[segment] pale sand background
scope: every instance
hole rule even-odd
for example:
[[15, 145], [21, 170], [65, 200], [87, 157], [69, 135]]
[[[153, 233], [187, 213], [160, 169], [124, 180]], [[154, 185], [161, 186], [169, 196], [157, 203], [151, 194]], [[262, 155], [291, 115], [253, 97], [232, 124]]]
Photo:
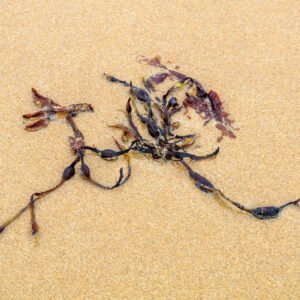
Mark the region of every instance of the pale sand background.
[[[126, 89], [108, 84], [100, 75], [105, 71], [138, 82], [147, 69], [134, 61], [138, 54], [150, 56], [157, 54], [180, 65], [182, 70], [199, 79], [206, 87], [217, 91], [241, 128], [235, 141], [227, 139], [222, 143], [218, 159], [192, 165], [234, 198], [239, 198], [247, 205], [277, 204], [299, 197], [300, 129], [299, 50], [299, 1], [230, 1], [229, 5], [219, 1], [63, 1], [2, 1], [0, 5], [0, 125], [1, 161], [0, 220], [6, 219], [25, 203], [32, 192], [50, 187], [56, 183], [65, 165], [71, 161], [67, 138], [71, 131], [61, 120], [51, 123], [47, 129], [36, 133], [28, 133], [23, 130], [22, 113], [35, 111], [30, 92], [32, 86], [65, 104], [81, 101], [93, 103], [95, 114], [81, 114], [76, 121], [84, 132], [88, 143], [104, 147], [114, 146], [110, 136], [118, 134], [105, 126], [122, 119], [123, 115], [115, 110], [123, 108], [127, 97]], [[289, 208], [277, 220], [262, 222], [228, 207], [197, 190], [179, 166], [155, 162], [138, 156], [133, 161], [133, 176], [123, 188], [109, 192], [100, 190], [76, 178], [37, 206], [37, 215], [41, 230], [37, 241], [30, 236], [29, 215], [25, 215], [0, 236], [0, 299], [7, 299], [279, 299], [295, 299], [300, 297], [299, 250], [299, 208]], [[112, 182], [117, 173], [117, 165], [96, 160], [97, 173], [103, 181]], [[203, 152], [216, 146], [211, 144], [202, 148]]]

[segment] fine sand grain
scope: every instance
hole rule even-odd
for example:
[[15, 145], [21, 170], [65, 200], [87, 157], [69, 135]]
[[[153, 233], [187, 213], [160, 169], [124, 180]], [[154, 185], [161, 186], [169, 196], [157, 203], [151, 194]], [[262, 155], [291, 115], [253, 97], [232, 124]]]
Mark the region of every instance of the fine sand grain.
[[[164, 61], [169, 60], [180, 65], [182, 71], [198, 79], [209, 89], [216, 90], [240, 128], [235, 140], [225, 139], [220, 144], [221, 150], [217, 159], [204, 162], [193, 162], [192, 166], [232, 197], [251, 207], [262, 205], [277, 205], [300, 196], [300, 162], [299, 1], [74, 1], [0, 1], [0, 179], [0, 223], [26, 203], [31, 193], [49, 188], [57, 183], [65, 166], [72, 160], [67, 138], [72, 132], [62, 119], [52, 122], [48, 128], [34, 133], [28, 133], [23, 128], [22, 113], [35, 111], [30, 91], [32, 86], [62, 103], [89, 102], [96, 108], [94, 114], [81, 114], [76, 120], [88, 143], [103, 148], [114, 147], [112, 137], [120, 133], [106, 126], [124, 119], [122, 111], [128, 96], [126, 89], [107, 83], [101, 74], [107, 72], [139, 83], [143, 75], [149, 74], [149, 68], [135, 62], [138, 55], [154, 56], [160, 54]], [[40, 227], [39, 237], [31, 238], [28, 212], [0, 236], [0, 299], [299, 299], [300, 210], [294, 206], [286, 209], [278, 219], [264, 222], [252, 218], [198, 190], [181, 167], [171, 163], [157, 162], [134, 154], [132, 179], [121, 188], [113, 191], [99, 190], [77, 177], [37, 204], [37, 217]], [[122, 162], [110, 163], [90, 158], [94, 171], [102, 181], [113, 183]], [[202, 135], [199, 140], [203, 153], [213, 149], [218, 143]]]

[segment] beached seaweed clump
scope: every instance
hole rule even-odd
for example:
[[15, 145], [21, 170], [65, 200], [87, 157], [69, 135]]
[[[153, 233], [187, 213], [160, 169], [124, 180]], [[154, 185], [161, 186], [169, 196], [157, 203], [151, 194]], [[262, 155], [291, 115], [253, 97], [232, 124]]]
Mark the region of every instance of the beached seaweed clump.
[[216, 141], [220, 142], [225, 135], [231, 138], [236, 138], [234, 131], [238, 129], [233, 127], [234, 120], [229, 117], [229, 113], [225, 111], [223, 104], [218, 95], [215, 91], [211, 90], [207, 93], [199, 81], [184, 74], [178, 71], [179, 67], [177, 65], [175, 70], [170, 69], [165, 65], [162, 64], [159, 56], [150, 59], [145, 57], [139, 58], [139, 62], [148, 64], [149, 65], [161, 69], [161, 71], [149, 77], [148, 79], [144, 80], [144, 86], [150, 93], [156, 91], [156, 86], [162, 83], [168, 78], [176, 83], [169, 89], [165, 95], [166, 98], [179, 89], [183, 91], [182, 96], [182, 103], [184, 107], [194, 109], [205, 121], [204, 125], [206, 125], [213, 120], [216, 124], [215, 127], [222, 132]]
[[[109, 190], [117, 188], [127, 182], [131, 175], [130, 152], [137, 152], [157, 160], [170, 161], [183, 166], [198, 189], [213, 196], [217, 196], [241, 210], [259, 219], [265, 220], [277, 217], [284, 208], [291, 205], [299, 205], [300, 199], [288, 202], [280, 206], [271, 206], [252, 208], [248, 208], [236, 201], [232, 200], [206, 178], [191, 168], [187, 161], [198, 161], [215, 158], [219, 152], [219, 146], [212, 152], [205, 155], [197, 155], [188, 151], [195, 142], [197, 135], [193, 133], [181, 135], [175, 132], [180, 126], [180, 121], [174, 121], [174, 117], [180, 114], [183, 110], [192, 109], [204, 119], [204, 126], [210, 122], [214, 122], [221, 134], [217, 139], [218, 143], [226, 136], [230, 138], [235, 138], [235, 129], [232, 125], [234, 121], [229, 116], [216, 92], [212, 91], [206, 92], [200, 82], [179, 72], [177, 67], [174, 71], [162, 64], [159, 57], [149, 58], [142, 57], [138, 61], [160, 69], [158, 72], [143, 80], [143, 86], [136, 86], [131, 81], [121, 80], [114, 76], [105, 74], [108, 81], [122, 85], [128, 89], [129, 93], [125, 109], [127, 122], [110, 125], [122, 131], [122, 142], [115, 140], [117, 149], [100, 149], [96, 147], [85, 145], [83, 134], [75, 124], [74, 117], [83, 112], [94, 112], [90, 104], [85, 103], [62, 106], [58, 104], [51, 99], [43, 96], [32, 88], [34, 103], [41, 108], [37, 112], [23, 115], [24, 118], [35, 121], [24, 128], [29, 131], [39, 130], [48, 126], [57, 114], [63, 115], [73, 131], [73, 136], [69, 137], [70, 147], [75, 158], [65, 169], [58, 184], [45, 191], [33, 193], [27, 205], [0, 226], [0, 233], [28, 210], [30, 210], [32, 234], [35, 235], [38, 231], [35, 210], [35, 205], [38, 200], [57, 189], [76, 174], [76, 165], [80, 164], [80, 171], [81, 177], [99, 188]], [[127, 165], [126, 176], [122, 167], [119, 171], [119, 176], [114, 185], [110, 186], [96, 181], [91, 175], [91, 171], [84, 159], [87, 150], [96, 154], [99, 158], [107, 160], [114, 160], [123, 155]], [[158, 87], [164, 84], [167, 79], [172, 83], [161, 96], [156, 92]]]

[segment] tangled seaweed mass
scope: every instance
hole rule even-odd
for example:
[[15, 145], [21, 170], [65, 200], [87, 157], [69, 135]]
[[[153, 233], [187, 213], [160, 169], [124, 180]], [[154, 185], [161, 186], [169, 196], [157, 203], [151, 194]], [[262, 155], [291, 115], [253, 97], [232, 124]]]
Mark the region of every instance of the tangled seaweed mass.
[[[187, 149], [192, 146], [197, 138], [196, 134], [179, 135], [174, 132], [180, 127], [180, 122], [174, 122], [174, 116], [191, 108], [204, 119], [204, 126], [213, 121], [220, 134], [216, 141], [220, 142], [224, 137], [235, 138], [233, 120], [229, 118], [229, 114], [224, 110], [223, 104], [216, 92], [212, 91], [207, 92], [198, 81], [176, 70], [172, 70], [162, 64], [159, 57], [149, 58], [141, 57], [138, 62], [158, 68], [159, 72], [149, 77], [143, 81], [143, 87], [134, 86], [131, 81], [122, 80], [108, 74], [104, 74], [108, 81], [119, 84], [127, 88], [129, 92], [129, 98], [126, 105], [126, 112], [127, 124], [120, 123], [110, 126], [122, 131], [122, 143], [115, 140], [117, 150], [109, 149], [102, 150], [95, 147], [85, 145], [83, 134], [76, 125], [74, 119], [80, 112], [94, 112], [93, 108], [90, 104], [84, 103], [62, 106], [51, 99], [41, 95], [37, 90], [32, 89], [33, 102], [41, 109], [37, 112], [23, 115], [24, 118], [33, 121], [24, 128], [29, 131], [35, 131], [47, 127], [57, 114], [63, 115], [73, 131], [73, 136], [69, 137], [70, 148], [75, 158], [65, 169], [58, 184], [51, 188], [41, 192], [36, 192], [32, 194], [27, 205], [18, 211], [15, 215], [0, 226], [0, 233], [27, 211], [30, 210], [32, 236], [40, 230], [36, 220], [35, 206], [37, 201], [59, 188], [76, 174], [76, 165], [80, 163], [80, 173], [82, 178], [101, 189], [114, 189], [126, 183], [131, 175], [130, 152], [136, 152], [150, 157], [155, 160], [172, 161], [183, 166], [191, 179], [195, 182], [196, 187], [203, 192], [220, 198], [241, 210], [259, 219], [264, 220], [277, 217], [284, 208], [291, 205], [299, 206], [300, 199], [288, 202], [280, 206], [271, 206], [252, 208], [248, 208], [238, 202], [232, 200], [227, 196], [209, 180], [193, 170], [188, 164], [188, 160], [197, 161], [215, 158], [219, 152], [219, 147], [212, 152], [202, 156], [188, 152]], [[84, 160], [87, 151], [91, 151], [104, 160], [114, 160], [123, 155], [126, 163], [126, 171], [121, 167], [115, 184], [111, 186], [98, 182], [92, 177], [90, 168]], [[156, 92], [158, 86], [164, 84], [168, 80], [173, 84], [160, 97]]]

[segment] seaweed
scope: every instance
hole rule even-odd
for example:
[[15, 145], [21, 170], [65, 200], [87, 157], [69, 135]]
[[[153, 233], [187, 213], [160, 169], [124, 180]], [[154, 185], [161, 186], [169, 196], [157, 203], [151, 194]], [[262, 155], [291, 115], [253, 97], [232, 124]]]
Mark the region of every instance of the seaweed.
[[28, 119], [35, 122], [30, 124], [26, 125], [25, 129], [29, 131], [34, 131], [39, 130], [48, 126], [49, 122], [54, 119], [56, 114], [60, 113], [65, 115], [69, 114], [73, 116], [81, 112], [93, 112], [93, 107], [89, 104], [86, 103], [74, 104], [67, 106], [62, 106], [58, 104], [51, 99], [41, 95], [36, 89], [32, 88], [32, 95], [34, 102], [37, 106], [42, 109], [34, 113], [23, 114], [23, 118]]
[[155, 92], [155, 85], [159, 85], [167, 78], [172, 80], [176, 80], [176, 82], [167, 92], [164, 96], [170, 96], [174, 90], [186, 88], [185, 97], [182, 102], [184, 107], [193, 109], [204, 119], [206, 124], [213, 120], [216, 122], [215, 127], [221, 131], [221, 135], [216, 139], [219, 143], [225, 135], [230, 138], [236, 138], [234, 131], [239, 129], [233, 127], [234, 120], [230, 118], [230, 114], [225, 111], [224, 106], [217, 93], [211, 90], [207, 93], [200, 82], [176, 70], [171, 70], [166, 66], [161, 63], [159, 55], [151, 59], [144, 57], [140, 58], [138, 61], [163, 70], [164, 71], [150, 76], [148, 79], [144, 80], [144, 85], [147, 90], [151, 92]]
[[[61, 187], [66, 182], [73, 178], [76, 172], [75, 166], [79, 163], [81, 164], [80, 171], [81, 177], [97, 187], [108, 190], [116, 188], [124, 184], [129, 178], [131, 174], [130, 160], [126, 157], [128, 175], [125, 177], [123, 167], [119, 171], [119, 177], [114, 185], [110, 186], [100, 183], [91, 177], [91, 172], [89, 166], [84, 162], [85, 152], [85, 145], [83, 133], [78, 128], [75, 122], [74, 117], [81, 112], [94, 112], [93, 107], [89, 104], [85, 103], [81, 104], [74, 104], [67, 106], [61, 106], [49, 98], [43, 96], [34, 89], [32, 89], [32, 93], [35, 104], [41, 107], [43, 110], [36, 113], [23, 115], [24, 117], [29, 119], [41, 117], [41, 112], [43, 112], [42, 118], [34, 123], [26, 126], [26, 130], [30, 129], [38, 130], [47, 126], [50, 120], [51, 116], [57, 113], [63, 113], [68, 124], [70, 125], [74, 135], [69, 137], [70, 148], [75, 157], [72, 163], [65, 168], [58, 184], [51, 188], [41, 192], [36, 192], [31, 195], [28, 204], [22, 208], [12, 217], [5, 222], [0, 227], [0, 233], [21, 216], [25, 212], [30, 208], [31, 222], [31, 227], [32, 235], [35, 235], [39, 229], [36, 219], [35, 206], [37, 201]], [[102, 150], [104, 151], [99, 151], [101, 158], [106, 159], [113, 156], [123, 155], [127, 152], [125, 151]], [[44, 126], [40, 126], [42, 121]]]
[[[198, 189], [206, 193], [209, 193], [220, 197], [225, 201], [258, 219], [264, 220], [276, 218], [284, 208], [292, 205], [299, 206], [300, 199], [288, 202], [279, 206], [269, 206], [252, 208], [248, 208], [236, 201], [232, 200], [227, 196], [209, 180], [202, 175], [194, 171], [186, 161], [188, 159], [193, 161], [197, 161], [216, 158], [220, 150], [219, 146], [211, 153], [203, 156], [199, 156], [188, 152], [185, 149], [190, 147], [195, 142], [196, 134], [191, 134], [184, 136], [177, 135], [174, 131], [180, 126], [180, 123], [172, 121], [173, 116], [181, 111], [183, 107], [191, 107], [205, 119], [204, 126], [213, 119], [216, 123], [215, 127], [222, 132], [216, 141], [220, 142], [225, 135], [231, 138], [237, 138], [233, 131], [237, 129], [232, 126], [234, 120], [230, 119], [217, 93], [211, 90], [207, 93], [200, 82], [176, 70], [171, 70], [165, 65], [161, 63], [159, 55], [153, 58], [142, 57], [138, 61], [163, 70], [143, 80], [144, 88], [133, 86], [131, 82], [119, 79], [114, 76], [104, 74], [109, 82], [118, 83], [129, 88], [130, 97], [126, 106], [128, 125], [116, 125], [115, 128], [122, 130], [124, 135], [127, 131], [135, 133], [130, 136], [134, 139], [126, 154], [130, 151], [135, 151], [145, 155], [149, 155], [154, 159], [160, 159], [166, 161], [173, 161], [181, 164], [187, 169], [189, 177], [194, 181]], [[157, 86], [168, 78], [176, 82], [163, 94], [162, 99], [155, 93]], [[135, 109], [135, 113], [140, 122], [145, 125], [149, 136], [153, 140], [142, 136], [133, 120], [131, 102]], [[178, 89], [185, 89], [185, 98], [181, 101], [172, 94]], [[137, 104], [145, 110], [142, 114], [137, 108]], [[142, 94], [144, 99], [138, 97], [135, 91], [139, 91], [139, 94]], [[155, 107], [159, 113], [154, 115], [152, 107]]]
[[[143, 81], [143, 87], [134, 86], [131, 81], [123, 80], [111, 75], [105, 74], [106, 79], [112, 83], [116, 83], [128, 88], [129, 97], [125, 105], [127, 124], [120, 123], [108, 126], [122, 131], [122, 143], [114, 138], [117, 149], [99, 149], [94, 146], [89, 146], [85, 144], [84, 136], [75, 123], [75, 118], [80, 112], [94, 112], [91, 104], [84, 103], [62, 106], [51, 99], [40, 94], [36, 89], [32, 89], [33, 102], [41, 109], [36, 112], [22, 115], [23, 117], [34, 122], [24, 128], [29, 131], [35, 131], [47, 127], [57, 114], [62, 114], [72, 129], [73, 135], [69, 137], [70, 150], [75, 157], [70, 164], [66, 166], [58, 183], [52, 187], [43, 191], [33, 193], [30, 197], [28, 203], [13, 216], [0, 226], [0, 233], [27, 211], [30, 210], [31, 234], [36, 235], [39, 230], [35, 209], [37, 201], [61, 187], [67, 181], [71, 180], [77, 172], [76, 167], [80, 163], [79, 171], [82, 179], [102, 189], [111, 190], [121, 186], [127, 182], [131, 175], [130, 153], [135, 152], [150, 157], [155, 160], [161, 160], [165, 162], [172, 162], [185, 168], [190, 178], [199, 190], [213, 196], [219, 197], [242, 211], [247, 213], [258, 219], [263, 220], [276, 218], [284, 208], [294, 205], [299, 206], [300, 199], [287, 202], [279, 206], [265, 206], [253, 208], [248, 208], [239, 202], [231, 199], [220, 189], [207, 178], [192, 169], [188, 162], [214, 159], [219, 155], [220, 147], [216, 147], [213, 151], [204, 155], [198, 155], [188, 151], [197, 139], [197, 135], [193, 133], [182, 135], [176, 134], [176, 130], [180, 127], [180, 122], [172, 120], [174, 116], [179, 114], [183, 108], [192, 108], [203, 117], [205, 121], [204, 126], [213, 119], [216, 123], [215, 127], [222, 132], [217, 141], [220, 142], [224, 136], [235, 138], [234, 129], [232, 125], [233, 121], [225, 110], [217, 93], [213, 91], [206, 92], [200, 82], [176, 70], [169, 70], [166, 65], [162, 64], [158, 56], [151, 59], [143, 57], [139, 61], [163, 70], [158, 73], [150, 76]], [[123, 167], [120, 168], [118, 178], [114, 184], [110, 186], [99, 182], [93, 178], [90, 166], [85, 162], [86, 152], [90, 152], [103, 160], [115, 160], [123, 156], [127, 165], [126, 176]], [[172, 86], [165, 91], [160, 98], [156, 93], [157, 87], [169, 78], [173, 82]], [[184, 91], [184, 99], [179, 99], [175, 92], [179, 89]]]

